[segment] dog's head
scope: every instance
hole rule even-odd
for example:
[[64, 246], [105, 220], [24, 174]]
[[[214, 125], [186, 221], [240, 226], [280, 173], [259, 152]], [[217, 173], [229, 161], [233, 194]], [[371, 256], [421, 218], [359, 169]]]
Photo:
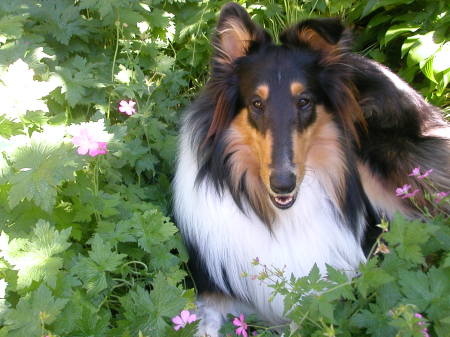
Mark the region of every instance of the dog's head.
[[284, 31], [280, 37], [281, 45], [275, 45], [267, 32], [253, 22], [245, 10], [237, 4], [231, 3], [223, 6], [213, 41], [214, 52], [210, 85], [216, 89], [216, 105], [206, 138], [211, 144], [218, 138], [226, 139], [226, 148], [235, 192], [245, 190], [253, 206], [267, 222], [273, 215], [273, 208], [268, 200], [278, 209], [287, 209], [295, 203], [298, 190], [309, 167], [327, 161], [326, 170], [341, 171], [340, 167], [333, 167], [333, 159], [341, 167], [341, 153], [337, 147], [341, 137], [357, 143], [355, 121], [361, 118], [351, 84], [349, 67], [341, 61], [347, 51], [346, 34], [340, 22], [335, 19], [324, 19], [306, 20]]

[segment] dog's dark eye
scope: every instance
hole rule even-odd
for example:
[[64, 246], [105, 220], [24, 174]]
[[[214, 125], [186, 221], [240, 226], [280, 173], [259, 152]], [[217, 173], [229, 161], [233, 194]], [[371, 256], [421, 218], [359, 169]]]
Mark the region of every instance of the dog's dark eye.
[[259, 99], [254, 99], [251, 104], [252, 104], [253, 107], [258, 110], [262, 111], [264, 108], [263, 102]]
[[307, 98], [298, 98], [296, 104], [298, 108], [302, 108], [302, 109], [306, 107], [310, 104], [310, 100]]

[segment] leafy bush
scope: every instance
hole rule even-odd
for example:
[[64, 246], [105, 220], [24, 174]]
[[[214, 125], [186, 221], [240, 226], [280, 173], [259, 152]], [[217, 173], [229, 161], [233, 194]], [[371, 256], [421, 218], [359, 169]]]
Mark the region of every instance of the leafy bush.
[[[0, 2], [0, 279], [0, 336], [191, 336], [195, 323], [175, 332], [169, 320], [184, 308], [192, 309], [195, 294], [185, 266], [187, 257], [176, 228], [170, 218], [170, 184], [175, 159], [177, 127], [181, 111], [205, 82], [210, 51], [209, 39], [222, 1], [122, 0], [23, 0]], [[430, 323], [430, 332], [442, 337], [449, 328], [448, 296], [449, 262], [448, 218], [429, 219], [429, 226], [396, 218], [384, 239], [391, 252], [382, 258], [378, 255], [362, 268], [360, 277], [349, 283], [338, 271], [330, 270], [329, 280], [320, 279], [314, 269], [308, 278], [297, 280], [275, 279], [275, 290], [286, 295], [290, 316], [299, 326], [295, 336], [320, 334], [348, 336], [352, 333], [385, 336], [418, 334], [416, 312], [421, 312]], [[356, 28], [356, 49], [396, 69], [431, 101], [444, 107], [448, 104], [448, 48], [449, 18], [443, 1], [384, 0], [359, 2], [354, 0], [289, 2], [269, 0], [257, 4], [251, 1], [241, 1], [257, 21], [276, 35], [286, 25], [306, 17], [321, 15], [342, 17]], [[304, 292], [325, 290], [321, 295], [300, 296]], [[261, 334], [272, 335], [272, 330], [259, 329]]]

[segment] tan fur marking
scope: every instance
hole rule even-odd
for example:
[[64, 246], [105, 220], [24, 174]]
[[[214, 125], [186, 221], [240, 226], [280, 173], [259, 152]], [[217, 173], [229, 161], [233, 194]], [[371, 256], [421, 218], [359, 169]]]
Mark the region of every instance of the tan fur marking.
[[269, 96], [269, 86], [265, 84], [261, 85], [259, 85], [256, 89], [255, 93], [259, 96], [264, 100], [267, 100]]
[[299, 38], [302, 42], [303, 41], [309, 45], [314, 49], [320, 51], [320, 50], [328, 52], [330, 52], [333, 50], [334, 46], [326, 41], [323, 37], [314, 30], [309, 28], [304, 28], [299, 31]]
[[272, 146], [272, 138], [270, 134], [264, 136], [251, 127], [248, 122], [248, 109], [243, 109], [231, 124], [227, 134], [227, 146], [224, 153], [231, 153], [230, 162], [233, 188], [237, 191], [242, 176], [246, 173], [245, 182], [248, 193], [252, 203], [269, 222], [272, 222], [274, 218], [274, 210], [268, 197], [268, 192], [264, 185], [268, 186], [270, 170], [269, 169]]
[[401, 198], [395, 196], [395, 187], [391, 186], [391, 184], [383, 180], [377, 176], [363, 163], [359, 162], [357, 166], [363, 187], [363, 188], [371, 203], [376, 209], [381, 210], [385, 213], [384, 215], [389, 218], [392, 217], [394, 213], [398, 211], [404, 214], [408, 214], [406, 207]]
[[340, 135], [339, 131], [332, 119], [331, 115], [326, 112], [323, 106], [317, 106], [317, 118], [313, 125], [303, 134], [297, 136], [297, 143], [301, 144], [295, 150], [297, 153], [296, 160], [305, 166], [306, 174], [314, 174], [322, 183], [324, 188], [334, 201], [336, 205], [342, 206], [343, 202], [340, 198], [345, 190], [344, 181], [344, 177], [346, 170], [343, 151], [338, 139]]
[[245, 28], [241, 22], [234, 18], [230, 18], [225, 22], [224, 26], [218, 33], [220, 36], [220, 46], [216, 46], [223, 54], [225, 58], [219, 58], [218, 61], [222, 63], [230, 63], [237, 58], [245, 55], [251, 42], [253, 37], [249, 31]]
[[291, 83], [290, 88], [291, 94], [294, 96], [296, 96], [302, 93], [304, 90], [305, 89], [303, 84], [299, 82], [295, 81]]

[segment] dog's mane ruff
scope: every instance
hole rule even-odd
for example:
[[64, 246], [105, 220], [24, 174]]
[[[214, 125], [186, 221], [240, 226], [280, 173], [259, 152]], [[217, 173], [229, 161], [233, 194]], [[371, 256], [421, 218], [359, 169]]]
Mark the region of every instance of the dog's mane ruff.
[[[374, 177], [384, 185], [387, 193], [394, 193], [396, 187], [411, 184], [412, 190], [419, 189], [433, 194], [437, 191], [450, 191], [450, 126], [442, 117], [440, 110], [425, 101], [423, 97], [397, 76], [384, 66], [355, 54], [348, 54], [346, 62], [353, 64], [353, 81], [358, 93], [358, 102], [368, 126], [367, 130], [359, 131], [361, 146], [358, 151], [358, 155], [363, 164], [371, 170]], [[420, 167], [422, 171], [433, 169], [431, 180], [434, 185], [432, 189], [428, 180], [419, 180], [407, 175], [416, 167]], [[415, 198], [415, 202], [422, 206], [431, 206], [422, 193], [418, 193]], [[406, 199], [402, 203], [410, 209], [405, 212], [417, 216], [410, 200]]]

